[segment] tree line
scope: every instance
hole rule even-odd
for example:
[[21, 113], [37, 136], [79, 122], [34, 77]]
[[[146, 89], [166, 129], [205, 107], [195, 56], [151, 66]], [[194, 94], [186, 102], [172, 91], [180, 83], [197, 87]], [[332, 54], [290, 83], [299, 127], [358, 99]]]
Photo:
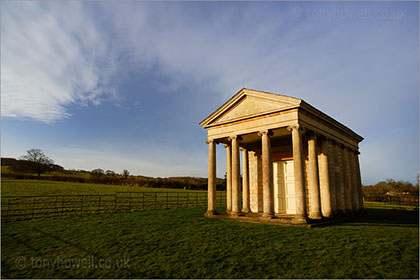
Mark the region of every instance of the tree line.
[[[82, 170], [66, 170], [61, 166], [56, 164], [39, 149], [31, 149], [23, 156], [19, 160], [12, 158], [1, 158], [1, 166], [8, 166], [9, 172], [2, 172], [2, 177], [10, 177], [18, 179], [38, 179], [58, 181], [76, 182], [83, 183], [95, 183], [106, 184], [135, 186], [157, 188], [187, 189], [192, 190], [207, 190], [207, 178], [193, 177], [170, 177], [166, 178], [141, 176], [132, 176], [126, 168], [119, 174], [111, 170], [105, 170], [97, 168], [90, 171]], [[374, 198], [380, 196], [419, 196], [419, 176], [417, 176], [417, 184], [415, 185], [409, 182], [401, 181], [395, 181], [390, 179], [376, 183], [378, 184], [362, 186], [363, 194], [365, 198]], [[226, 190], [226, 174], [224, 179], [216, 178], [216, 190]], [[45, 173], [49, 176], [40, 176]]]
[[388, 179], [385, 181], [381, 181], [374, 185], [370, 185], [362, 186], [363, 195], [365, 198], [372, 199], [379, 196], [419, 196], [419, 176], [417, 176], [417, 184], [413, 185], [412, 183], [403, 181], [395, 181], [392, 179]]
[[[39, 149], [32, 149], [27, 151], [27, 154], [18, 159], [10, 158], [1, 158], [1, 165], [8, 168], [8, 172], [2, 172], [2, 177], [9, 177], [17, 179], [36, 179], [71, 182], [86, 183], [108, 184], [117, 185], [146, 187], [157, 188], [185, 189], [194, 190], [207, 190], [207, 178], [193, 177], [171, 177], [167, 178], [140, 176], [132, 176], [126, 168], [120, 174], [111, 170], [105, 170], [97, 168], [90, 171], [82, 170], [65, 170], [62, 166], [55, 164], [53, 160], [49, 158]], [[225, 181], [222, 179], [217, 179], [217, 190], [226, 190]]]

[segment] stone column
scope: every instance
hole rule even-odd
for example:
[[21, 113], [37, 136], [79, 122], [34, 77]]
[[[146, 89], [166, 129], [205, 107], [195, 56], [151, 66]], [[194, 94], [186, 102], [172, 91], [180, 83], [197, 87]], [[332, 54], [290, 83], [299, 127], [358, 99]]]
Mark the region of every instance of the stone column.
[[232, 156], [231, 145], [227, 144], [226, 146], [225, 144], [227, 161], [226, 174], [226, 189], [227, 209], [227, 213], [230, 213], [232, 209]]
[[356, 169], [355, 158], [354, 156], [355, 154], [353, 150], [349, 150], [348, 152], [349, 154], [350, 168], [351, 172], [352, 186], [352, 195], [351, 193], [352, 199], [352, 207], [353, 211], [357, 212], [360, 209], [359, 204], [358, 183], [357, 185], [357, 173]]
[[243, 190], [242, 195], [243, 193], [243, 205], [242, 212], [246, 213], [250, 212], [250, 202], [249, 181], [249, 160], [248, 150], [244, 149], [242, 150], [243, 154], [243, 177], [242, 186]]
[[262, 160], [262, 155], [260, 151], [259, 153], [255, 153], [256, 159], [256, 171], [257, 181], [256, 179], [257, 185], [257, 212], [259, 213], [263, 213], [263, 202], [264, 204], [263, 197], [263, 181], [262, 176], [263, 178], [262, 165], [263, 167]]
[[359, 206], [361, 211], [364, 211], [364, 207], [363, 196], [361, 178], [361, 173], [359, 159], [359, 153], [358, 151], [355, 155], [356, 168], [357, 172], [357, 181], [359, 197]]
[[316, 135], [310, 135], [308, 141], [308, 189], [310, 202], [309, 217], [312, 219], [319, 219], [321, 218], [319, 182], [318, 171], [317, 151], [316, 144]]
[[296, 212], [294, 220], [295, 224], [296, 223], [306, 222], [307, 216], [307, 211], [305, 195], [305, 185], [304, 172], [302, 147], [300, 125], [294, 125], [287, 128], [292, 131], [292, 140], [293, 158], [294, 170], [295, 190]]
[[351, 193], [352, 195], [351, 188], [351, 180], [349, 174], [349, 164], [347, 152], [347, 148], [345, 146], [341, 146], [342, 162], [343, 171], [344, 177], [344, 186], [345, 206], [345, 212], [349, 213], [352, 212], [352, 208]]
[[331, 140], [327, 142], [328, 144], [328, 152], [329, 182], [330, 186], [331, 202], [332, 214], [334, 215], [332, 216], [337, 215], [338, 211], [337, 204], [337, 192], [338, 194], [337, 187], [338, 187], [336, 183], [336, 163], [334, 149], [334, 145], [333, 140]]
[[205, 143], [209, 144], [209, 148], [208, 169], [208, 209], [206, 215], [210, 216], [216, 214], [216, 144], [214, 140], [210, 140]]
[[231, 215], [236, 215], [236, 216], [240, 214], [240, 203], [241, 205], [240, 196], [240, 164], [239, 145], [238, 141], [239, 141], [238, 136], [233, 136], [232, 139], [232, 208]]
[[330, 183], [329, 178], [330, 178], [329, 169], [329, 153], [328, 148], [329, 144], [325, 138], [324, 138], [321, 145], [321, 153], [319, 157], [319, 175], [321, 206], [321, 210], [322, 216], [327, 217], [332, 217], [332, 199], [330, 187]]
[[259, 132], [259, 134], [262, 138], [262, 169], [263, 191], [263, 217], [269, 218], [273, 217], [274, 213], [274, 209], [273, 186], [273, 170], [271, 158], [271, 146], [269, 134], [268, 130]]
[[339, 214], [343, 214], [345, 212], [345, 208], [344, 187], [344, 183], [342, 163], [342, 159], [339, 144], [335, 144], [334, 147], [335, 160], [336, 168], [336, 174], [337, 178], [336, 182], [337, 182], [336, 188], [337, 194], [337, 209]]

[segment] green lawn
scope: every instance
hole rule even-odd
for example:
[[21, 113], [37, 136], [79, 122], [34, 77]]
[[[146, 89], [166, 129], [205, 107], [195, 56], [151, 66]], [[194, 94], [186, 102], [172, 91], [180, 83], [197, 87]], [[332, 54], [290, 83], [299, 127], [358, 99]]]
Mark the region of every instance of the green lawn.
[[[183, 190], [177, 189], [150, 188], [127, 186], [120, 186], [100, 184], [77, 183], [71, 182], [46, 181], [38, 180], [20, 180], [1, 178], [1, 192], [2, 196], [14, 195], [18, 196], [25, 195], [74, 195], [83, 194], [87, 195], [108, 194], [114, 194], [117, 192], [140, 192], [144, 191], [151, 192], [160, 192], [164, 191], [177, 192], [186, 192]], [[196, 191], [188, 190], [188, 192], [206, 192], [204, 191]]]
[[9, 278], [419, 278], [419, 234], [418, 213], [376, 209], [368, 209], [368, 215], [349, 222], [317, 228], [309, 228], [245, 223], [203, 218], [204, 208], [190, 208], [105, 214], [9, 223], [2, 223], [2, 278]]
[[[150, 188], [79, 183], [59, 182], [36, 180], [20, 180], [2, 179], [2, 187], [1, 208], [2, 212], [1, 216], [3, 220], [11, 221], [32, 218], [62, 217], [63, 216], [122, 211], [145, 210], [171, 208], [180, 208], [202, 206], [207, 204], [207, 192], [176, 189]], [[222, 204], [224, 200], [224, 192], [218, 192], [218, 203]]]
[[393, 202], [382, 202], [368, 201], [364, 201], [364, 207], [368, 208], [379, 209], [388, 209], [399, 210], [418, 211], [418, 208], [419, 210], [418, 204], [414, 205], [405, 205], [404, 203], [400, 204]]

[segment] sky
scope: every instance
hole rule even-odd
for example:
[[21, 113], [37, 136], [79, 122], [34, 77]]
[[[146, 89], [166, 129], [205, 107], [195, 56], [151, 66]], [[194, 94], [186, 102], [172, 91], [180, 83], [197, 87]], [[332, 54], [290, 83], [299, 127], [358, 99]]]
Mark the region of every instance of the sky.
[[[119, 172], [127, 168], [131, 174], [159, 177], [176, 176], [207, 176], [207, 158], [206, 131], [198, 124], [243, 87], [287, 95], [302, 99], [334, 118], [365, 138], [360, 144], [360, 161], [363, 184], [371, 184], [390, 178], [415, 183], [419, 170], [419, 2], [154, 2], [105, 2], [1, 1], [1, 156], [18, 158], [32, 148], [39, 148], [57, 163], [68, 169], [91, 170], [97, 168]], [[223, 177], [226, 169], [224, 147], [217, 145], [217, 177]]]

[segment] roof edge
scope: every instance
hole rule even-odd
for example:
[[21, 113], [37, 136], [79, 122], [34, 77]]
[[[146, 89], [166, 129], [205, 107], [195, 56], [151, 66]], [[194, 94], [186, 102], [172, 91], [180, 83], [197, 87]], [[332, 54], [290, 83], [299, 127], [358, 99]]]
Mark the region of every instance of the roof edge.
[[335, 126], [338, 129], [342, 131], [351, 137], [352, 137], [358, 141], [356, 142], [360, 142], [364, 140], [364, 138], [345, 125], [331, 117], [325, 113], [316, 108], [310, 104], [303, 100], [302, 101], [301, 108], [323, 119], [328, 123]]
[[270, 95], [274, 97], [280, 97], [284, 98], [289, 99], [290, 103], [297, 103], [297, 105], [300, 105], [303, 100], [298, 98], [293, 97], [269, 92], [250, 89], [244, 87], [236, 93], [211, 114], [199, 123], [203, 128], [205, 127], [207, 123], [213, 119], [231, 104], [242, 97], [242, 96], [247, 94], [247, 90], [249, 95], [252, 95], [253, 93], [258, 94], [263, 94]]

